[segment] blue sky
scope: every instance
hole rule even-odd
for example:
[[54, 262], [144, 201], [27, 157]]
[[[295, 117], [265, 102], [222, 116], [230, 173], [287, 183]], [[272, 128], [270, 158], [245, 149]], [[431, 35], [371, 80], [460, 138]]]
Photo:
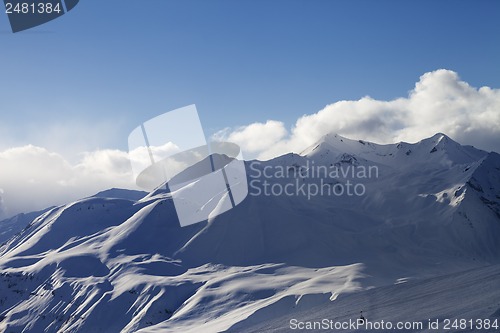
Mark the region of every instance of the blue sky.
[[1, 149], [30, 143], [61, 152], [107, 148], [126, 149], [127, 134], [141, 122], [169, 110], [195, 103], [208, 134], [224, 128], [277, 119], [291, 127], [300, 115], [313, 113], [338, 100], [355, 100], [367, 95], [377, 99], [388, 100], [407, 95], [421, 74], [441, 68], [451, 69], [472, 86], [500, 87], [500, 1], [180, 1], [82, 0], [76, 8], [65, 16], [32, 30], [15, 34], [10, 32], [6, 15], [0, 15], [1, 62], [0, 111]]

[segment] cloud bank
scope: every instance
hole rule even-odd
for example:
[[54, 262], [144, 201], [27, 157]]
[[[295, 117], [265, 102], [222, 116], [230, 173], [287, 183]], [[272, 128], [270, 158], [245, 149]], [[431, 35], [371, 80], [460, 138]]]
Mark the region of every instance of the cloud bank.
[[47, 149], [30, 145], [0, 151], [0, 220], [22, 212], [38, 210], [51, 206], [65, 203], [94, 194], [104, 189], [113, 187], [134, 188], [133, 179], [127, 152], [116, 150], [101, 150], [82, 154], [80, 162], [76, 164], [69, 163], [62, 155], [48, 151]]
[[316, 113], [300, 117], [289, 132], [282, 122], [271, 120], [264, 123], [256, 123], [234, 129], [226, 129], [216, 134], [215, 138], [234, 142], [240, 145], [247, 156], [262, 159], [268, 159], [289, 152], [299, 152], [313, 144], [325, 134], [334, 132], [350, 138], [367, 140], [379, 143], [390, 143], [402, 141], [415, 142], [439, 132], [445, 133], [462, 144], [470, 144], [482, 149], [500, 151], [500, 90], [487, 87], [475, 88], [460, 79], [456, 72], [440, 69], [423, 75], [406, 97], [385, 101], [365, 97], [354, 101], [339, 101], [329, 105]]
[[[287, 129], [283, 122], [273, 120], [221, 131], [215, 135], [213, 139], [230, 141], [240, 145], [246, 158], [268, 159], [289, 152], [299, 152], [313, 144], [325, 134], [334, 132], [347, 137], [383, 143], [390, 143], [402, 141], [415, 142], [439, 132], [445, 133], [462, 144], [470, 144], [482, 149], [500, 151], [500, 90], [487, 87], [476, 88], [461, 80], [455, 72], [443, 69], [423, 74], [407, 96], [388, 101], [377, 100], [367, 97], [352, 101], [338, 101], [315, 113], [300, 117], [291, 129]], [[29, 145], [0, 151], [0, 220], [18, 213], [37, 210], [78, 199], [111, 187], [136, 188], [128, 153], [120, 150], [100, 150], [80, 154], [78, 162], [69, 162], [68, 158], [40, 147]], [[146, 152], [138, 150], [131, 154], [135, 166], [147, 165], [150, 157]], [[155, 155], [176, 149], [167, 145], [152, 152]]]

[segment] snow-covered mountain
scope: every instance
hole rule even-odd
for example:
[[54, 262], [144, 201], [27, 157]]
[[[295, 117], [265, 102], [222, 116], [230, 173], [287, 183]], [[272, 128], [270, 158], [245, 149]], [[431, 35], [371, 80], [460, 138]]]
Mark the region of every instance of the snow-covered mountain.
[[[404, 143], [380, 145], [330, 134], [300, 154], [288, 154], [266, 162], [246, 161], [250, 194], [239, 206], [208, 221], [180, 228], [170, 193], [161, 187], [140, 199], [139, 193], [114, 190], [48, 210], [25, 225], [0, 248], [0, 331], [11, 332], [151, 332], [288, 331], [291, 318], [348, 320], [357, 318], [363, 309], [369, 320], [403, 320], [426, 321], [431, 318], [500, 318], [500, 155], [458, 144], [442, 133], [414, 144]], [[461, 297], [468, 297], [470, 306], [456, 301]], [[353, 189], [358, 184], [357, 192], [349, 196], [348, 189]], [[414, 305], [426, 303], [420, 311]]]

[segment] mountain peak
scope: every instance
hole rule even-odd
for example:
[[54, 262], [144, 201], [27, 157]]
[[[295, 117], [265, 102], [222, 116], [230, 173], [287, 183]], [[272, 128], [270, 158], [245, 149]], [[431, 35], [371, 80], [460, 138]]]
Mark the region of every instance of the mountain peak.
[[423, 139], [419, 142], [430, 142], [434, 144], [438, 144], [440, 143], [445, 144], [443, 143], [451, 142], [455, 144], [460, 145], [460, 144], [455, 141], [445, 134], [440, 132], [439, 132], [428, 138]]
[[[307, 155], [309, 152], [309, 148], [317, 146], [322, 144], [327, 143], [331, 145], [337, 143], [354, 143], [357, 145], [370, 146], [374, 147], [378, 146], [380, 147], [385, 146], [385, 147], [399, 144], [403, 144], [407, 142], [403, 142], [386, 144], [381, 144], [366, 140], [359, 139], [359, 140], [348, 138], [337, 133], [327, 133], [321, 137], [318, 141], [307, 149], [302, 152], [301, 155]], [[460, 144], [455, 141], [445, 134], [441, 132], [439, 132], [430, 137], [424, 138], [415, 144], [430, 142], [434, 144], [450, 142], [460, 146]]]
[[449, 139], [450, 139], [446, 134], [439, 132], [435, 134], [430, 138], [435, 139], [436, 139], [440, 140], [444, 138]]
[[323, 136], [317, 142], [306, 149], [300, 155], [305, 157], [322, 160], [330, 163], [338, 157], [345, 153], [363, 158], [371, 162], [384, 164], [392, 167], [409, 166], [413, 166], [427, 161], [432, 158], [432, 164], [445, 164], [447, 165], [471, 163], [484, 157], [487, 152], [468, 146], [463, 146], [443, 133], [439, 132], [432, 136], [421, 140], [415, 143], [407, 143], [403, 142], [391, 144], [379, 144], [363, 140], [355, 140], [344, 137], [336, 133], [330, 133]]

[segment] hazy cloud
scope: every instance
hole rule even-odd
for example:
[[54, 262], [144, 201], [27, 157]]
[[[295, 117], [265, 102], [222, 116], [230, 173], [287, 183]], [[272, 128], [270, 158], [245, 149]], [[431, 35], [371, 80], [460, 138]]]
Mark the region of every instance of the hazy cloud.
[[127, 152], [116, 150], [103, 150], [82, 154], [80, 163], [72, 164], [59, 154], [51, 152], [44, 148], [28, 145], [21, 147], [13, 148], [0, 152], [0, 186], [2, 190], [0, 194], [0, 219], [9, 216], [22, 212], [26, 212], [45, 208], [52, 205], [61, 204], [87, 196], [108, 188], [114, 187], [135, 188]]

